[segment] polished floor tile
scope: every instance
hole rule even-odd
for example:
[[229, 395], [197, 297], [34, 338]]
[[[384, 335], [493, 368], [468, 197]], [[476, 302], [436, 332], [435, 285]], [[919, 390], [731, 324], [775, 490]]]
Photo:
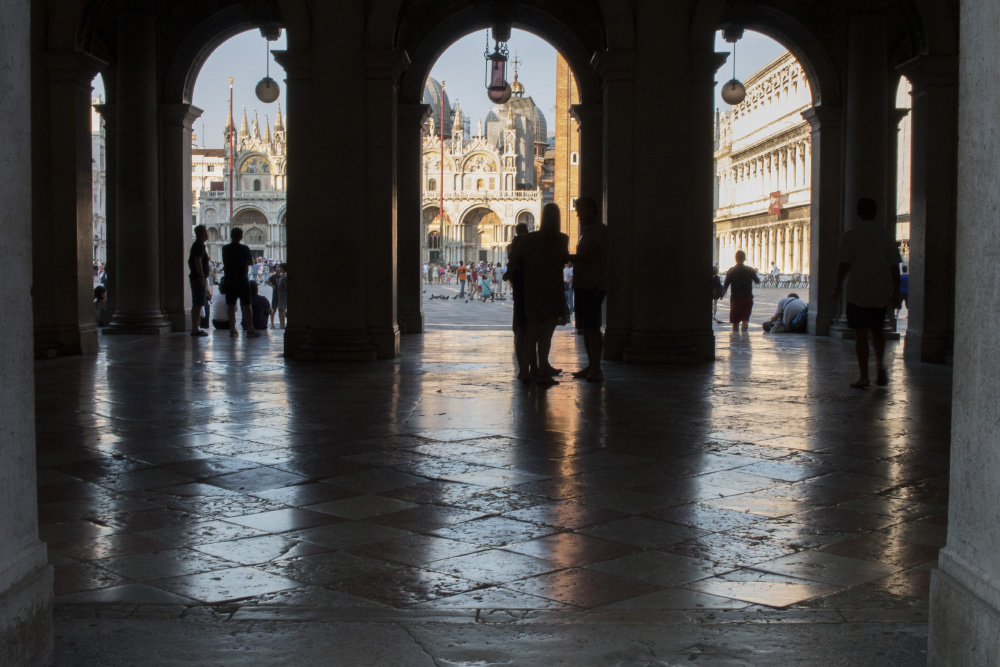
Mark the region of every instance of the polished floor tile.
[[[212, 336], [196, 343], [181, 334], [156, 340], [103, 337], [98, 355], [36, 364], [40, 534], [50, 547], [59, 604], [216, 606], [258, 608], [460, 611], [547, 610], [744, 610], [915, 608], [926, 605], [930, 569], [947, 534], [948, 422], [924, 419], [925, 414], [947, 415], [950, 407], [949, 370], [924, 365], [912, 370], [891, 346], [893, 384], [887, 389], [852, 392], [853, 348], [834, 339], [718, 334], [715, 364], [682, 368], [607, 364], [601, 386], [568, 379], [546, 390], [512, 381], [507, 308], [498, 304], [489, 325], [472, 331], [432, 325], [424, 336], [403, 336], [399, 360], [323, 367], [285, 361], [279, 331], [253, 344]], [[568, 369], [578, 362], [581, 340], [562, 329], [553, 340], [553, 359]], [[171, 405], [169, 411], [149, 411], [152, 402]]]

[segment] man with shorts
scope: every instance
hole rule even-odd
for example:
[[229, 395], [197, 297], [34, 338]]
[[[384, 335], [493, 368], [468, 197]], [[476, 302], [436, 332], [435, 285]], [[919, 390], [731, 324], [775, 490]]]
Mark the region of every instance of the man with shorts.
[[248, 247], [240, 243], [243, 237], [243, 232], [241, 228], [235, 226], [231, 231], [231, 243], [222, 247], [222, 255], [224, 270], [225, 292], [229, 323], [231, 323], [230, 337], [238, 337], [236, 313], [236, 305], [238, 300], [241, 306], [243, 319], [247, 324], [247, 337], [257, 337], [262, 334], [254, 328], [251, 307], [251, 296], [249, 284], [248, 269], [254, 263], [252, 255]]
[[457, 271], [457, 277], [460, 287], [459, 298], [463, 298], [465, 295], [466, 284], [467, 280], [468, 270], [463, 264], [459, 264]]
[[189, 272], [189, 278], [192, 296], [191, 325], [192, 323], [191, 336], [196, 337], [207, 336], [208, 332], [200, 328], [202, 313], [206, 303], [210, 265], [205, 242], [208, 238], [206, 226], [199, 225], [194, 228], [195, 239], [191, 247], [188, 260]]
[[603, 351], [603, 303], [607, 293], [610, 268], [610, 234], [608, 228], [600, 221], [596, 201], [588, 196], [578, 197], [575, 203], [581, 233], [576, 254], [568, 256], [573, 265], [572, 281], [576, 327], [583, 332], [588, 365], [572, 374], [574, 378], [584, 378], [592, 382], [601, 382], [604, 378], [601, 368], [601, 358]]
[[744, 334], [748, 331], [748, 325], [753, 307], [753, 284], [761, 284], [755, 269], [745, 266], [746, 256], [744, 251], [740, 250], [735, 253], [736, 264], [727, 271], [722, 294], [731, 288], [730, 313], [730, 322], [734, 333], [739, 332], [741, 327]]
[[884, 364], [884, 335], [883, 328], [888, 304], [894, 303], [899, 290], [901, 256], [894, 241], [884, 227], [875, 222], [877, 203], [872, 198], [861, 198], [857, 205], [858, 224], [843, 234], [838, 253], [839, 266], [834, 295], [836, 303], [840, 303], [843, 281], [848, 278], [846, 313], [849, 327], [855, 331], [855, 347], [861, 377], [850, 385], [855, 388], [868, 388], [871, 384], [868, 373], [868, 336], [870, 331], [877, 362], [877, 384], [882, 387], [888, 384], [888, 374]]

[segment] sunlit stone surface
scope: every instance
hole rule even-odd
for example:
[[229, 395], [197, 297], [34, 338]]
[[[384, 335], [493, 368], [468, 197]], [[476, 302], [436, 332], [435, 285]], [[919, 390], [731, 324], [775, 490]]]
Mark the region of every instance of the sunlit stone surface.
[[[950, 381], [947, 367], [903, 364], [895, 347], [888, 389], [849, 390], [855, 371], [852, 343], [804, 336], [733, 335], [718, 326], [718, 362], [686, 368], [608, 364], [603, 385], [568, 379], [548, 389], [513, 381], [508, 302], [483, 303], [427, 298], [458, 291], [429, 285], [424, 296], [429, 334], [404, 337], [399, 360], [356, 364], [294, 364], [282, 359], [281, 331], [257, 340], [230, 340], [223, 332], [196, 343], [184, 334], [155, 339], [105, 338], [98, 358], [66, 358], [37, 364], [40, 525], [54, 567], [58, 664], [89, 665], [149, 664], [278, 664], [422, 665], [487, 664], [624, 664], [924, 664], [928, 578], [945, 535]], [[553, 364], [575, 370], [583, 341], [564, 327], [553, 342]], [[762, 293], [753, 322], [764, 320], [779, 294]], [[255, 651], [244, 663], [226, 652], [236, 646]]]

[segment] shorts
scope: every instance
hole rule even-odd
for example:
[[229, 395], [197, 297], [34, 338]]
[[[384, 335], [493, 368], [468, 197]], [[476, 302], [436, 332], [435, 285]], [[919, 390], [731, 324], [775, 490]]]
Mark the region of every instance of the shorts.
[[204, 307], [207, 297], [206, 281], [193, 276], [189, 276], [192, 298], [192, 308], [199, 308]]
[[881, 329], [885, 323], [886, 307], [863, 307], [847, 302], [846, 313], [849, 328], [856, 330], [867, 329]]
[[234, 305], [238, 301], [248, 306], [250, 305], [250, 288], [249, 281], [234, 281], [226, 280], [226, 292], [225, 296], [227, 305]]
[[730, 298], [730, 309], [729, 322], [734, 324], [749, 320], [752, 313], [753, 303], [753, 297]]
[[574, 288], [574, 300], [575, 324], [577, 329], [600, 329], [603, 325], [603, 304], [607, 293], [596, 288]]

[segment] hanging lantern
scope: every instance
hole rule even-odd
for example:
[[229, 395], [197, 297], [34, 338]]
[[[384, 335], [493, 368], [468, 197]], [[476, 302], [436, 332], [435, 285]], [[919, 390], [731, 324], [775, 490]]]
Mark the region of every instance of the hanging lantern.
[[733, 78], [725, 84], [724, 84], [720, 93], [723, 101], [732, 106], [737, 105], [744, 101], [746, 94], [746, 88], [736, 77], [736, 43], [743, 35], [744, 29], [737, 25], [731, 25], [723, 31], [723, 37], [726, 42], [733, 44]]
[[494, 51], [490, 53], [488, 45], [489, 39], [487, 36], [487, 47], [484, 54], [486, 61], [486, 86], [489, 99], [495, 104], [502, 104], [509, 100], [511, 95], [511, 90], [506, 81], [506, 66], [508, 58], [508, 51], [506, 42], [496, 41]]
[[278, 98], [280, 94], [280, 88], [276, 81], [269, 76], [269, 65], [271, 57], [270, 50], [270, 41], [266, 41], [267, 50], [266, 67], [266, 75], [257, 85], [255, 91], [256, 95], [261, 102], [268, 104], [275, 102]]

